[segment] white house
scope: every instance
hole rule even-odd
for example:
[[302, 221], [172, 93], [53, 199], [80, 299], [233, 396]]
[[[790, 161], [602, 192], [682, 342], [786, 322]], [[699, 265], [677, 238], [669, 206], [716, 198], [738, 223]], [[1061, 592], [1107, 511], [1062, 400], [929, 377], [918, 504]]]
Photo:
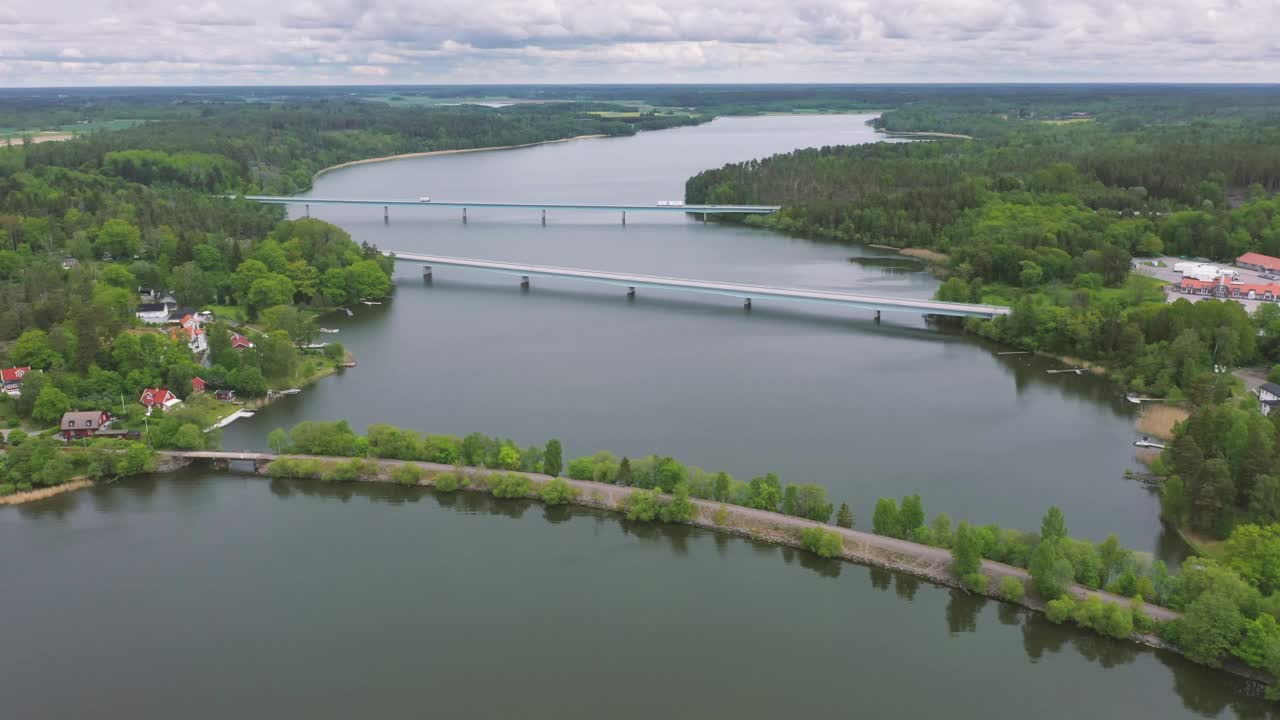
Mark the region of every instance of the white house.
[[1269, 414], [1273, 409], [1280, 406], [1280, 385], [1269, 382], [1264, 384], [1256, 391], [1261, 402], [1261, 411], [1264, 416]]

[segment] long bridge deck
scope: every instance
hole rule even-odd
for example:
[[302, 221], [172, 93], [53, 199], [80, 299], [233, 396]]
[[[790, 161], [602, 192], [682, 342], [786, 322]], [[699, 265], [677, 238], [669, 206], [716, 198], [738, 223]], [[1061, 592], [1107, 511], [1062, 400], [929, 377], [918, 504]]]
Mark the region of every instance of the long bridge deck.
[[393, 259], [424, 264], [424, 277], [432, 277], [433, 267], [453, 267], [520, 276], [527, 287], [529, 277], [541, 277], [579, 280], [628, 288], [628, 294], [634, 294], [636, 288], [653, 288], [741, 298], [749, 308], [753, 299], [759, 298], [838, 305], [877, 311], [908, 312], [925, 314], [989, 319], [1010, 313], [1009, 307], [988, 305], [876, 296], [831, 291], [773, 287], [587, 270], [399, 252], [387, 252]]
[[242, 196], [246, 200], [268, 204], [293, 205], [356, 205], [389, 207], [393, 206], [473, 208], [497, 208], [547, 210], [650, 212], [713, 214], [770, 214], [778, 211], [781, 206], [769, 205], [668, 205], [619, 203], [529, 202], [513, 202], [434, 200], [425, 202], [414, 199], [378, 199], [271, 196]]

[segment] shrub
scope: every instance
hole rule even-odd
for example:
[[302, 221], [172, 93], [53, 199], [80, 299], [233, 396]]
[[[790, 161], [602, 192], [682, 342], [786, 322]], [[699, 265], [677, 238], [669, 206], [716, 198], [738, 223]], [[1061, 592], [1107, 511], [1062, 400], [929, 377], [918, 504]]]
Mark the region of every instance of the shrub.
[[1006, 576], [1001, 579], [999, 586], [999, 593], [1001, 598], [1010, 602], [1017, 602], [1021, 601], [1025, 594], [1025, 586], [1023, 582], [1012, 576]]
[[32, 485], [30, 482], [23, 481], [16, 483], [15, 487], [18, 492], [26, 492], [32, 490]]
[[436, 490], [443, 492], [454, 492], [463, 486], [459, 476], [453, 473], [441, 473], [434, 478], [434, 486]]
[[10, 495], [16, 493], [16, 488], [14, 484], [10, 483], [4, 483], [0, 485], [0, 497]]
[[662, 509], [662, 504], [658, 497], [657, 493], [651, 490], [639, 490], [634, 492], [624, 500], [623, 505], [628, 520], [650, 522], [657, 519]]
[[532, 490], [532, 482], [528, 477], [520, 474], [508, 473], [509, 474], [489, 476], [489, 488], [495, 498], [518, 498], [530, 496]]
[[981, 572], [974, 572], [965, 575], [962, 579], [963, 584], [968, 591], [977, 594], [983, 594], [988, 590], [990, 582], [989, 578]]
[[728, 508], [723, 504], [714, 512], [713, 519], [716, 525], [720, 525], [722, 526], [726, 524], [728, 520], [729, 514]]
[[360, 458], [354, 458], [348, 461], [337, 464], [333, 469], [321, 476], [322, 480], [330, 482], [355, 482], [372, 478], [377, 474], [378, 468], [377, 464]]
[[419, 466], [412, 464], [404, 464], [394, 468], [390, 474], [391, 478], [400, 485], [415, 485], [423, 478], [423, 471]]
[[809, 527], [801, 530], [800, 539], [803, 546], [810, 551], [824, 558], [833, 558], [841, 556], [844, 549], [842, 536], [836, 531], [818, 527]]
[[1046, 610], [1046, 616], [1052, 622], [1060, 624], [1071, 618], [1075, 612], [1076, 606], [1074, 599], [1069, 596], [1063, 596], [1048, 602]]
[[286, 458], [277, 458], [268, 467], [268, 474], [273, 478], [318, 478], [324, 474], [322, 461], [310, 459]]
[[578, 490], [562, 478], [557, 477], [543, 484], [538, 489], [538, 495], [546, 505], [562, 505], [573, 501], [578, 495]]
[[674, 489], [672, 501], [664, 505], [660, 514], [663, 521], [676, 523], [687, 522], [697, 515], [696, 506], [689, 500], [689, 489], [687, 483], [680, 483]]

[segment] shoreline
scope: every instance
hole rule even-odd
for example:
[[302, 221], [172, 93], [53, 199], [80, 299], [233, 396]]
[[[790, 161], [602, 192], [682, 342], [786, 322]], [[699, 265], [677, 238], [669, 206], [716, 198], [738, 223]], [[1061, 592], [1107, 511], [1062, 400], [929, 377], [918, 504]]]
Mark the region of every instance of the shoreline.
[[[1029, 589], [1030, 577], [1028, 570], [990, 560], [982, 560], [982, 571], [989, 581], [985, 592], [972, 593], [951, 572], [951, 550], [768, 511], [690, 497], [697, 513], [684, 524], [766, 543], [808, 551], [799, 539], [800, 530], [815, 527], [838, 533], [842, 541], [841, 561], [903, 573], [941, 586], [1020, 606], [1043, 615], [1047, 604]], [[458, 490], [487, 493], [489, 489], [472, 481], [494, 474], [518, 474], [533, 481], [533, 494], [524, 498], [537, 501], [537, 489], [554, 478], [545, 474], [471, 467], [458, 467], [422, 461], [334, 456], [281, 455], [252, 453], [257, 476], [274, 480], [268, 470], [273, 459], [311, 460], [320, 463], [320, 471], [356, 459], [377, 464], [377, 474], [355, 482], [396, 484], [389, 472], [402, 465], [417, 465], [425, 474], [414, 486], [433, 487], [436, 476], [450, 472], [467, 481]], [[614, 513], [625, 513], [625, 500], [641, 488], [636, 488], [560, 477], [578, 493], [568, 504]], [[1068, 592], [1077, 602], [1092, 597], [1128, 608], [1132, 599], [1075, 584]], [[1183, 655], [1182, 651], [1153, 634], [1134, 632], [1126, 640], [1147, 647]], [[999, 580], [1011, 576], [1028, 588], [1026, 594], [1015, 602], [999, 596]], [[1142, 612], [1154, 621], [1165, 622], [1180, 618], [1182, 614], [1169, 608], [1143, 602]], [[1220, 670], [1264, 684], [1269, 680], [1241, 664], [1227, 663]], [[162, 451], [161, 458], [184, 461], [153, 473], [171, 472], [189, 465], [193, 460]], [[1062, 623], [1081, 632], [1095, 632], [1071, 623]], [[316, 479], [309, 476], [283, 479]], [[671, 495], [659, 493], [668, 502]]]
[[881, 129], [877, 128], [876, 131], [890, 137], [931, 137], [972, 140], [977, 139], [973, 136], [955, 133], [936, 132], [926, 131], [898, 131]]
[[73, 479], [61, 484], [48, 487], [44, 487], [6, 496], [0, 498], [0, 505], [19, 505], [90, 487], [94, 484], [92, 480], [82, 479]]
[[484, 152], [519, 149], [558, 143], [564, 143], [578, 140], [607, 138], [611, 136], [603, 134], [588, 134], [521, 144], [502, 146], [493, 146], [473, 148], [464, 148], [406, 153], [348, 161], [321, 169], [312, 176], [312, 181], [329, 172], [355, 166], [404, 159], [480, 152]]

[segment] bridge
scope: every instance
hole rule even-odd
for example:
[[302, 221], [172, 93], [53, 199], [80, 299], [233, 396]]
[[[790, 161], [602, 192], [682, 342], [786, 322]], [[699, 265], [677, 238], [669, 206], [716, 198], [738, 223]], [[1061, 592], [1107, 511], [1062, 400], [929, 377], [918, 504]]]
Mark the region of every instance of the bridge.
[[545, 226], [547, 210], [566, 211], [621, 211], [622, 224], [626, 225], [626, 212], [687, 213], [700, 214], [704, 222], [709, 214], [770, 214], [778, 211], [781, 206], [771, 205], [689, 205], [568, 203], [564, 202], [533, 203], [529, 202], [480, 202], [402, 199], [324, 198], [252, 195], [242, 197], [246, 200], [267, 204], [286, 205], [303, 205], [309, 217], [311, 205], [336, 205], [381, 206], [384, 211], [384, 221], [389, 220], [389, 208], [393, 206], [425, 208], [438, 207], [462, 208], [462, 222], [467, 223], [467, 208], [528, 209], [541, 211], [542, 222]]
[[745, 308], [750, 308], [754, 298], [826, 304], [872, 310], [878, 320], [882, 311], [990, 319], [1011, 313], [1010, 307], [877, 296], [841, 292], [751, 285], [587, 270], [430, 255], [393, 251], [385, 254], [397, 260], [423, 264], [423, 279], [432, 280], [434, 267], [451, 267], [520, 276], [522, 288], [528, 288], [532, 277], [579, 280], [627, 288], [627, 297], [634, 297], [637, 288], [685, 291], [702, 294], [735, 297], [743, 300]]

